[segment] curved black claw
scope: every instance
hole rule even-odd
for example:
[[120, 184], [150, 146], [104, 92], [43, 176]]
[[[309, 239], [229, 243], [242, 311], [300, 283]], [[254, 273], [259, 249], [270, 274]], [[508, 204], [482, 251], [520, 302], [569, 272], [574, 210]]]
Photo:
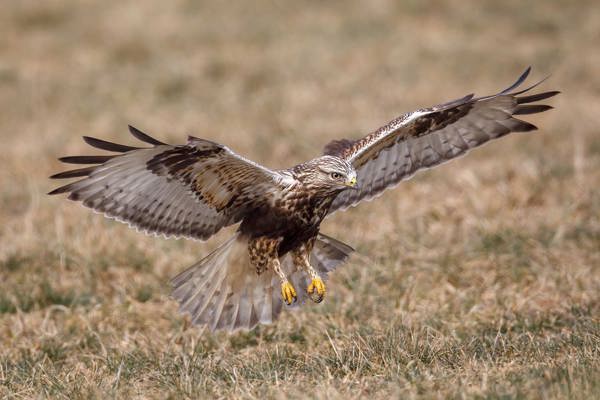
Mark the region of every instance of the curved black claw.
[[297, 294], [294, 288], [290, 282], [288, 281], [287, 281], [282, 283], [281, 287], [281, 291], [282, 297], [284, 301], [287, 305], [291, 305], [291, 304], [296, 302], [297, 300]]
[[314, 278], [310, 284], [307, 289], [307, 293], [312, 301], [316, 303], [322, 302], [325, 296], [326, 289], [323, 281], [319, 278]]

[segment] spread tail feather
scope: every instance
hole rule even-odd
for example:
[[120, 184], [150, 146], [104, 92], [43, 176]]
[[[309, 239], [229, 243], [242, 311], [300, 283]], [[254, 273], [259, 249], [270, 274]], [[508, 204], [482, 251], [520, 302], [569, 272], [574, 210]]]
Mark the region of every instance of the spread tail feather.
[[279, 298], [279, 286], [269, 273], [258, 275], [248, 261], [247, 254], [247, 240], [237, 233], [206, 257], [172, 279], [173, 290], [172, 295], [179, 303], [181, 312], [190, 314], [192, 323], [198, 325], [206, 325], [211, 331], [220, 330], [233, 331], [239, 329], [251, 329], [259, 323], [271, 323], [281, 311], [281, 302]]
[[[320, 233], [317, 237], [310, 258], [310, 263], [324, 281], [328, 281], [328, 274], [346, 261], [354, 250], [353, 248], [329, 236]], [[310, 277], [299, 267], [294, 265], [292, 261], [292, 257], [288, 254], [283, 258], [282, 263], [283, 269], [296, 290], [297, 294], [297, 302], [291, 305], [290, 308], [295, 308], [304, 304], [309, 298], [306, 290], [311, 281]]]
[[[267, 324], [276, 320], [280, 313], [283, 305], [280, 293], [280, 283], [278, 277], [270, 270], [257, 274], [255, 269], [249, 262], [247, 254], [247, 239], [238, 232], [210, 254], [175, 277], [171, 281], [173, 288], [172, 297], [179, 301], [181, 313], [190, 313], [192, 324], [205, 325], [212, 331], [218, 330], [233, 331], [240, 329], [247, 330], [254, 328], [258, 323]], [[327, 274], [346, 260], [353, 251], [351, 247], [325, 235], [319, 233], [311, 257], [311, 263], [324, 280]], [[307, 298], [306, 289], [310, 280], [304, 271], [298, 269], [292, 262], [290, 256], [286, 255], [282, 260], [282, 267], [296, 289], [298, 296], [297, 305], [302, 305]]]

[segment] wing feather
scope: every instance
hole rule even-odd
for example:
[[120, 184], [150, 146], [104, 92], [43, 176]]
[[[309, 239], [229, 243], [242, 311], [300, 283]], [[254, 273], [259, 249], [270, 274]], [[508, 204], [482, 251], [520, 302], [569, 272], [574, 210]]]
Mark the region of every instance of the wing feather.
[[119, 153], [112, 155], [62, 157], [61, 161], [72, 164], [97, 164], [52, 175], [52, 179], [84, 178], [52, 190], [49, 194], [68, 193], [68, 198], [133, 227], [146, 233], [205, 240], [225, 226], [238, 222], [252, 209], [286, 184], [286, 177], [241, 157], [226, 147], [206, 140], [190, 137], [186, 145], [174, 146], [165, 144], [130, 126], [130, 133], [138, 139], [154, 146], [142, 148], [123, 145], [85, 136], [85, 141], [93, 147]]
[[141, 141], [154, 145], [166, 145], [166, 143], [161, 142], [136, 128], [130, 125], [128, 127], [131, 134], [136, 138]]
[[100, 139], [87, 136], [82, 136], [83, 140], [88, 144], [93, 147], [103, 150], [123, 153], [126, 152], [141, 149], [139, 148], [110, 142]]
[[538, 129], [534, 124], [513, 117], [517, 115], [527, 115], [543, 112], [553, 108], [549, 105], [529, 103], [547, 99], [556, 95], [558, 90], [523, 96], [518, 96], [536, 87], [545, 79], [520, 91], [514, 92], [528, 77], [531, 68], [527, 68], [515, 82], [504, 90], [494, 95], [475, 98], [471, 95], [426, 109], [422, 109], [399, 117], [374, 132], [359, 140], [351, 140], [345, 139], [333, 141], [325, 147], [325, 153], [343, 158], [352, 164], [357, 171], [358, 190], [348, 190], [339, 194], [332, 205], [330, 213], [353, 206], [364, 200], [369, 200], [379, 195], [387, 189], [410, 177], [419, 170], [433, 167], [462, 155], [471, 149], [512, 132], [526, 132]]

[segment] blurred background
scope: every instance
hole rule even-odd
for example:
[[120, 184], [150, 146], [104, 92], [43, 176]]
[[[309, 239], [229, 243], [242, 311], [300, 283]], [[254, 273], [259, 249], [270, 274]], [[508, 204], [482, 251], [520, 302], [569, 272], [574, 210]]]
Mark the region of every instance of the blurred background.
[[[597, 118], [600, 105], [600, 7], [595, 1], [298, 1], [294, 2], [112, 1], [3, 1], [0, 17], [0, 297], [0, 395], [90, 397], [240, 396], [301, 396], [308, 384], [323, 398], [354, 395], [509, 396], [545, 394], [546, 398], [567, 395], [584, 398], [598, 391], [600, 253], [600, 135]], [[171, 241], [144, 236], [63, 199], [44, 195], [56, 186], [46, 177], [63, 169], [55, 158], [75, 154], [98, 154], [83, 143], [82, 134], [133, 144], [126, 129], [129, 123], [169, 143], [184, 143], [187, 133], [222, 143], [243, 155], [273, 168], [284, 168], [316, 156], [330, 139], [360, 137], [405, 112], [457, 98], [468, 93], [491, 94], [509, 85], [529, 64], [533, 66], [531, 82], [553, 74], [540, 90], [560, 89], [563, 93], [549, 102], [557, 109], [526, 119], [541, 127], [536, 133], [509, 136], [438, 169], [421, 173], [373, 202], [327, 219], [322, 231], [356, 247], [359, 254], [331, 278], [326, 303], [283, 315], [278, 324], [231, 336], [211, 335], [189, 326], [169, 297], [168, 279], [218, 245], [228, 232], [206, 243]]]

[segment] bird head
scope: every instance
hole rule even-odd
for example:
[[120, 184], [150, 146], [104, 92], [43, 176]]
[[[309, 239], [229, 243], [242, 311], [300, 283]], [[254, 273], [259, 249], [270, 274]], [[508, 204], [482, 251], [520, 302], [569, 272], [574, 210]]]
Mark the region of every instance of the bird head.
[[335, 194], [347, 189], [357, 189], [357, 173], [350, 163], [338, 157], [327, 155], [312, 160], [302, 165], [302, 169], [297, 176], [304, 184], [326, 194]]

